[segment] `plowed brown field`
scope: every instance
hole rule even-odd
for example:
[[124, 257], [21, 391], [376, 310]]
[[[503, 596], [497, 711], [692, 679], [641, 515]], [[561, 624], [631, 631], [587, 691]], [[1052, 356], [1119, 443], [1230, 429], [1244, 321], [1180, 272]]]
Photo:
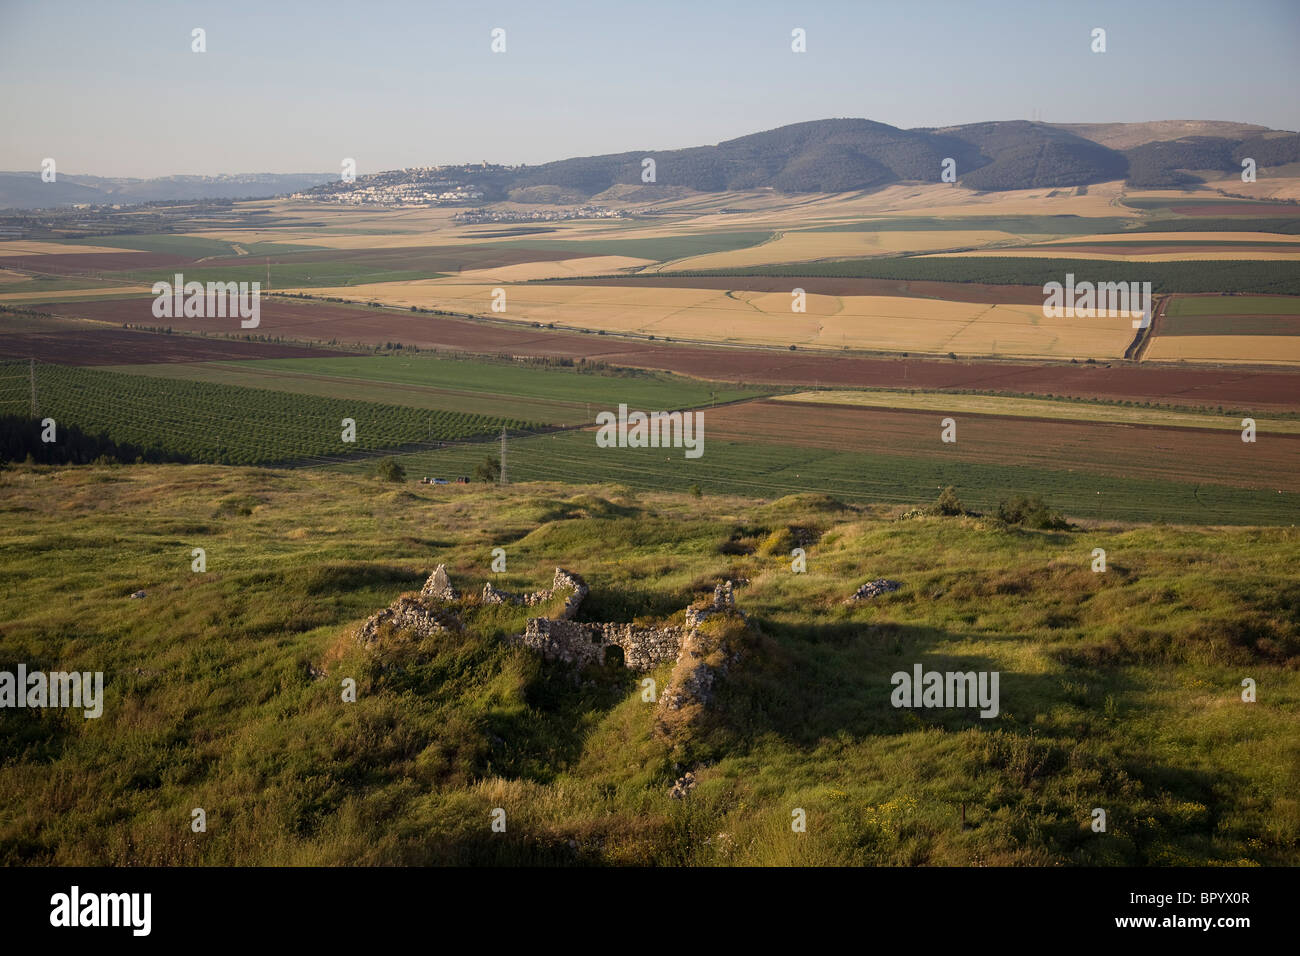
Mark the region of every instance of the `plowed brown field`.
[[34, 358], [39, 361], [57, 364], [82, 366], [223, 361], [257, 359], [340, 356], [358, 354], [319, 348], [207, 338], [196, 336], [107, 328], [81, 330], [57, 330], [34, 332], [10, 332], [0, 335], [0, 360]]
[[1255, 444], [1243, 443], [1236, 431], [1035, 419], [954, 413], [957, 441], [947, 445], [940, 440], [942, 412], [868, 409], [839, 406], [800, 407], [787, 402], [755, 401], [707, 410], [705, 419], [709, 439], [802, 445], [839, 451], [879, 452], [883, 454], [949, 458], [960, 461], [1095, 472], [1120, 476], [1222, 484], [1292, 493], [1300, 490], [1300, 435], [1260, 435]]
[[[983, 390], [1022, 394], [1164, 402], [1195, 406], [1300, 411], [1300, 371], [1243, 368], [1193, 368], [981, 362], [843, 356], [835, 353], [665, 344], [407, 312], [370, 310], [351, 306], [263, 299], [258, 334], [307, 340], [378, 344], [390, 341], [427, 348], [521, 356], [584, 358], [626, 366], [666, 370], [698, 378], [779, 385]], [[162, 321], [176, 329], [239, 335], [238, 320], [183, 318], [160, 320], [152, 318], [152, 297], [32, 306], [43, 311], [120, 323], [158, 324]]]

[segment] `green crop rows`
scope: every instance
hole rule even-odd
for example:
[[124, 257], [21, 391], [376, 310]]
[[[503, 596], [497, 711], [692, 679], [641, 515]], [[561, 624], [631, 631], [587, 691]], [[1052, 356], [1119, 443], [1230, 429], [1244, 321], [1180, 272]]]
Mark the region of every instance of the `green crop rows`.
[[[269, 464], [347, 457], [360, 452], [497, 434], [502, 428], [535, 428], [532, 423], [511, 419], [207, 383], [149, 377], [78, 367], [37, 365], [36, 376], [39, 415], [93, 434], [104, 433], [116, 442], [134, 444], [184, 461], [240, 465]], [[0, 363], [0, 412], [21, 413], [29, 409], [30, 391], [27, 363]], [[355, 420], [355, 442], [343, 442], [343, 419]]]

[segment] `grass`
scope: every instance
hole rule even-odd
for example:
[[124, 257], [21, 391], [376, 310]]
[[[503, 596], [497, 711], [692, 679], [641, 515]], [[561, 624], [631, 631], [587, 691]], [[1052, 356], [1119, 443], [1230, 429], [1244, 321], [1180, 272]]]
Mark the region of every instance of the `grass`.
[[267, 360], [180, 365], [174, 364], [120, 366], [117, 370], [136, 374], [274, 389], [288, 392], [506, 417], [555, 424], [591, 423], [597, 410], [623, 404], [647, 410], [672, 410], [769, 394], [772, 389], [690, 379], [669, 374], [621, 370], [542, 369], [506, 361], [479, 361], [414, 354], [346, 358]]
[[[1300, 834], [1296, 567], [1300, 546], [1295, 530], [1098, 526], [1076, 532], [1029, 532], [965, 517], [900, 520], [809, 494], [775, 501], [635, 493], [619, 487], [393, 487], [349, 475], [182, 466], [18, 470], [0, 473], [5, 623], [0, 665], [105, 671], [105, 714], [93, 721], [61, 711], [0, 710], [0, 862], [10, 865], [396, 864], [865, 865], [1296, 865]], [[758, 632], [727, 676], [705, 721], [665, 741], [630, 674], [574, 674], [497, 639], [520, 626], [525, 609], [472, 609], [466, 631], [421, 641], [394, 638], [364, 652], [347, 635], [365, 616], [418, 584], [437, 561], [468, 594], [488, 580], [515, 591], [544, 585], [556, 563], [584, 573], [593, 590], [582, 612], [597, 619], [667, 618], [722, 577], [748, 581], [736, 597]], [[929, 669], [998, 670], [1002, 709], [991, 721], [960, 711], [892, 709], [889, 676], [917, 662]], [[760, 556], [756, 545], [794, 527], [808, 546], [808, 573], [791, 574], [787, 555]], [[842, 602], [862, 581], [882, 575], [904, 582], [902, 591], [854, 607]], [[688, 768], [699, 784], [683, 802], [668, 799], [668, 787]], [[491, 547], [507, 549], [509, 573], [490, 575]], [[1107, 549], [1107, 573], [1089, 572], [1092, 548]], [[1258, 703], [1240, 702], [1244, 676], [1259, 682]], [[1107, 833], [1089, 830], [1092, 807], [1107, 809]], [[192, 808], [207, 810], [208, 832], [190, 832]], [[342, 678], [358, 681], [357, 703], [340, 701]], [[191, 571], [192, 548], [207, 549], [207, 571]], [[490, 812], [505, 809], [507, 832], [490, 832]], [[790, 832], [794, 809], [807, 812], [807, 833]]]
[[[696, 483], [708, 494], [768, 496], [808, 492], [827, 493], [845, 501], [902, 504], [933, 498], [939, 488], [954, 484], [968, 507], [991, 512], [1000, 500], [1018, 493], [1037, 493], [1072, 517], [1221, 524], [1293, 525], [1300, 522], [1300, 503], [1294, 493], [1161, 479], [1117, 477], [1088, 471], [962, 461], [936, 455], [924, 457], [808, 447], [776, 442], [708, 440], [703, 457], [689, 461], [680, 449], [623, 449], [595, 455], [593, 431], [572, 431], [510, 441], [508, 451], [510, 477], [518, 481], [617, 482], [639, 490], [686, 492]], [[485, 455], [484, 446], [471, 444], [399, 456], [409, 476], [449, 477], [469, 474]], [[344, 472], [363, 473], [368, 465], [356, 462], [330, 466]]]

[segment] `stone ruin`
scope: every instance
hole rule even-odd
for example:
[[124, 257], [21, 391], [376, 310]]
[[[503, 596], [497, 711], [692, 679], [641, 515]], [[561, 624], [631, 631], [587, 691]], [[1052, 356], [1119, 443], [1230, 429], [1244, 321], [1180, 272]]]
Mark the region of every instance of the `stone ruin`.
[[621, 623], [583, 623], [562, 619], [533, 618], [528, 621], [524, 633], [512, 639], [546, 658], [562, 660], [576, 665], [601, 664], [612, 658], [619, 660], [631, 671], [647, 671], [664, 661], [676, 661], [689, 628], [677, 626], [655, 627]]
[[[512, 594], [485, 583], [482, 603], [507, 603], [531, 607], [548, 603], [558, 595], [568, 593], [563, 606], [555, 616], [528, 619], [524, 632], [508, 639], [547, 657], [579, 666], [617, 661], [634, 672], [645, 672], [664, 662], [703, 657], [691, 650], [700, 625], [718, 613], [736, 613], [733, 583], [729, 580], [717, 585], [711, 602], [687, 608], [685, 624], [660, 626], [603, 622], [601, 623], [572, 621], [589, 589], [582, 577], [557, 566], [550, 588], [526, 594]], [[364, 622], [356, 633], [362, 644], [372, 644], [384, 625], [422, 637], [459, 628], [460, 622], [453, 610], [430, 605], [459, 603], [461, 597], [441, 563], [424, 583], [418, 598], [405, 595]], [[696, 659], [691, 663], [700, 674], [673, 683], [682, 685], [682, 692], [691, 697], [709, 697], [712, 685], [713, 671]]]
[[376, 640], [383, 625], [410, 632], [422, 638], [441, 632], [452, 631], [459, 627], [459, 620], [448, 611], [432, 609], [423, 601], [412, 597], [401, 596], [391, 605], [368, 618], [356, 632], [357, 640], [368, 646]]
[[[588, 587], [583, 579], [577, 575], [558, 567], [555, 570], [551, 588], [521, 595], [499, 590], [489, 582], [484, 585], [481, 599], [484, 604], [507, 603], [526, 606], [534, 606], [547, 603], [556, 595], [568, 591], [569, 593], [564, 605], [555, 620], [568, 621], [575, 615], [588, 592]], [[438, 570], [442, 571], [445, 579], [445, 569], [441, 564]]]
[[[720, 614], [744, 615], [735, 608], [733, 583], [729, 580], [716, 585], [711, 602], [687, 608], [684, 625], [649, 626], [626, 623], [572, 621], [589, 589], [580, 576], [557, 567], [550, 588], [524, 595], [511, 594], [486, 583], [482, 596], [483, 603], [507, 603], [535, 607], [567, 592], [566, 602], [554, 618], [529, 618], [523, 633], [506, 639], [548, 658], [576, 665], [619, 663], [634, 672], [646, 672], [667, 661], [676, 664], [659, 699], [656, 732], [672, 740], [679, 728], [699, 719], [714, 697], [716, 685], [739, 655], [740, 649], [700, 629], [707, 620]], [[406, 594], [365, 621], [355, 633], [362, 645], [374, 645], [385, 626], [422, 637], [458, 630], [462, 626], [454, 607], [462, 600], [442, 564], [426, 580], [418, 597]]]
[[711, 604], [688, 607], [685, 625], [666, 625], [660, 626], [613, 623], [574, 622], [567, 617], [556, 619], [538, 618], [530, 619], [523, 634], [515, 636], [513, 640], [539, 653], [544, 657], [579, 665], [604, 663], [612, 659], [619, 661], [630, 670], [643, 672], [667, 661], [679, 662], [705, 620], [718, 613], [736, 613], [732, 581], [717, 584]]
[[743, 614], [735, 609], [733, 581], [728, 580], [716, 585], [712, 603], [705, 605], [693, 606], [687, 609], [686, 614], [687, 627], [696, 628], [711, 616], [718, 613], [733, 612]]

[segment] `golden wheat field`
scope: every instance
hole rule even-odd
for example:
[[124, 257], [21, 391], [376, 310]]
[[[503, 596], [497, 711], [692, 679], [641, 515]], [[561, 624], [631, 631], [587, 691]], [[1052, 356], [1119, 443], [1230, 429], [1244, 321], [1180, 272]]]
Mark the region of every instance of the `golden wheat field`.
[[[991, 305], [905, 297], [807, 295], [805, 313], [791, 312], [792, 294], [701, 289], [570, 286], [562, 284], [514, 285], [467, 284], [456, 278], [299, 290], [315, 296], [336, 296], [402, 307], [434, 308], [520, 322], [699, 341], [837, 349], [846, 348], [946, 354], [1073, 358], [1121, 356], [1132, 339], [1131, 320], [1121, 318], [1047, 319], [1037, 305]], [[497, 287], [505, 292], [505, 312], [493, 312], [493, 292]]]
[[64, 255], [98, 253], [120, 253], [124, 251], [122, 248], [35, 240], [0, 240], [0, 257], [15, 256]]
[[1277, 335], [1190, 335], [1162, 336], [1158, 335], [1152, 340], [1144, 358], [1149, 361], [1228, 362], [1256, 364], [1283, 365], [1300, 363], [1300, 337]]
[[[1240, 417], [1149, 408], [985, 395], [969, 395], [928, 392], [841, 390], [821, 390], [772, 397], [771, 401], [913, 410], [1112, 423], [1240, 430]], [[1300, 434], [1300, 421], [1288, 419], [1256, 419], [1259, 427], [1273, 433]]]

